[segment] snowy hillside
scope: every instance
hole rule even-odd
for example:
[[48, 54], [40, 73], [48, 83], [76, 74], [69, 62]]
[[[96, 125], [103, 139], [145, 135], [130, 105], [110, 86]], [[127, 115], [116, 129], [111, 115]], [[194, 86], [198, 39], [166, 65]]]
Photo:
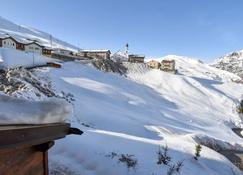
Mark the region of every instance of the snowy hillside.
[[[192, 77], [192, 76], [210, 79], [212, 80], [227, 81], [235, 80], [240, 79], [240, 77], [232, 73], [230, 73], [226, 71], [222, 71], [218, 69], [216, 69], [210, 66], [195, 58], [195, 59], [190, 58], [188, 57], [172, 55], [170, 55], [160, 58], [155, 58], [155, 60], [160, 61], [164, 59], [168, 59], [169, 60], [174, 59], [176, 62], [176, 68], [180, 74]], [[148, 61], [152, 59], [147, 59], [147, 61]]]
[[[18, 40], [22, 41], [26, 41], [29, 42], [29, 40], [33, 41], [33, 40], [37, 41], [42, 45], [48, 47], [56, 48], [67, 49], [73, 51], [77, 51], [77, 47], [62, 41], [53, 37], [49, 34], [32, 28], [21, 25], [16, 24], [3, 18], [0, 15], [0, 36], [4, 36], [9, 35], [14, 37]], [[52, 39], [52, 43], [51, 41]]]
[[[6, 94], [31, 100], [41, 100], [53, 97], [64, 99], [73, 105], [73, 116], [70, 120], [72, 126], [77, 127], [84, 131], [83, 136], [70, 136], [57, 142], [50, 153], [50, 173], [54, 175], [58, 174], [97, 175], [103, 174], [108, 175], [122, 175], [126, 174], [137, 175], [154, 175], [167, 174], [173, 166], [183, 161], [180, 174], [185, 175], [209, 175], [226, 175], [243, 174], [223, 156], [211, 149], [203, 146], [201, 156], [197, 162], [193, 157], [196, 142], [212, 142], [225, 148], [243, 150], [243, 141], [230, 129], [234, 127], [243, 127], [241, 119], [234, 110], [243, 92], [243, 85], [234, 83], [231, 81], [241, 79], [236, 75], [208, 66], [199, 61], [184, 57], [170, 55], [161, 59], [175, 59], [178, 74], [174, 75], [156, 70], [151, 70], [144, 64], [123, 64], [127, 69], [127, 78], [113, 73], [107, 73], [97, 70], [93, 67], [76, 62], [63, 63], [61, 69], [47, 68], [41, 68], [31, 71], [20, 68], [1, 73], [0, 78], [1, 82], [0, 90]], [[51, 46], [51, 35], [26, 27], [17, 25], [0, 17], [0, 35], [10, 34], [20, 40], [38, 40], [42, 45]], [[48, 58], [41, 57], [15, 50], [0, 48], [0, 63], [17, 67], [20, 60], [29, 66], [39, 63], [48, 61]], [[171, 159], [168, 165], [158, 164], [158, 151], [167, 145]], [[52, 47], [75, 50], [76, 48], [52, 37]], [[111, 57], [123, 60], [128, 57], [118, 52]], [[103, 62], [94, 67], [103, 66]], [[125, 72], [120, 70], [112, 72]], [[180, 173], [174, 171], [174, 175]], [[18, 122], [13, 119], [13, 123]]]
[[[72, 104], [74, 109], [74, 113], [71, 123], [85, 132], [82, 136], [70, 136], [57, 142], [50, 153], [50, 168], [51, 174], [70, 174], [97, 175], [101, 174], [112, 175], [122, 175], [126, 174], [137, 175], [155, 175], [166, 174], [170, 169], [169, 165], [157, 165], [159, 147], [168, 146], [171, 158], [170, 167], [179, 161], [183, 161], [180, 175], [226, 175], [243, 174], [236, 167], [220, 154], [204, 146], [202, 149], [201, 158], [197, 161], [193, 158], [196, 141], [206, 141], [241, 150], [243, 145], [242, 139], [232, 132], [231, 128], [242, 125], [241, 119], [235, 111], [236, 104], [243, 93], [243, 85], [234, 83], [230, 80], [238, 77], [233, 74], [213, 68], [195, 60], [182, 57], [168, 56], [175, 59], [179, 73], [175, 75], [155, 70], [141, 69], [141, 65], [129, 64], [128, 79], [112, 73], [105, 73], [75, 62], [64, 63], [62, 69], [42, 68], [34, 72], [35, 76], [44, 84], [49, 84], [51, 90], [55, 92], [55, 96], [64, 98]], [[42, 99], [44, 95], [37, 95], [33, 93], [29, 96], [30, 87], [28, 83], [28, 87], [17, 90], [17, 97], [37, 99]], [[32, 91], [38, 94], [37, 90], [33, 86]]]
[[243, 50], [240, 51], [231, 53], [219, 58], [220, 59], [215, 60], [215, 62], [211, 65], [213, 66], [220, 69], [228, 71], [234, 73], [242, 78], [243, 78]]

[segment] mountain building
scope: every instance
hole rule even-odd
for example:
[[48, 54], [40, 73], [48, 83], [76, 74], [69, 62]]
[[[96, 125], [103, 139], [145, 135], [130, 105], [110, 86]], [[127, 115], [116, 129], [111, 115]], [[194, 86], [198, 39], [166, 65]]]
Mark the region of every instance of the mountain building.
[[161, 66], [160, 62], [153, 60], [152, 60], [147, 63], [148, 67], [152, 68], [153, 69], [159, 69]]
[[175, 66], [175, 60], [162, 60], [161, 65], [161, 70], [168, 72], [176, 73]]
[[85, 57], [93, 59], [110, 59], [111, 52], [109, 51], [111, 50], [83, 50], [79, 51], [77, 55], [81, 57]]
[[129, 62], [134, 63], [144, 63], [145, 55], [133, 54], [131, 55], [129, 55], [128, 60]]

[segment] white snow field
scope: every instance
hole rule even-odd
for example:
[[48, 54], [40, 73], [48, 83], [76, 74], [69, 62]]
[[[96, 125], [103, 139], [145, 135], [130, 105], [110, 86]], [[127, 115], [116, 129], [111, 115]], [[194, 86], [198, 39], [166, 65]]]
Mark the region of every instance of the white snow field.
[[[233, 149], [242, 149], [242, 139], [232, 132], [231, 127], [242, 126], [241, 119], [234, 110], [243, 92], [243, 85], [231, 82], [231, 79], [239, 79], [236, 75], [216, 69], [195, 60], [183, 57], [167, 56], [176, 60], [178, 74], [174, 75], [156, 70], [142, 70], [133, 64], [129, 66], [128, 78], [110, 73], [105, 73], [88, 66], [73, 62], [64, 63], [62, 69], [44, 68], [38, 70], [37, 75], [49, 77], [57, 93], [69, 93], [73, 95], [73, 116], [71, 120], [72, 126], [77, 127], [84, 131], [83, 136], [69, 136], [57, 142], [50, 152], [50, 174], [106, 175], [166, 175], [170, 166], [157, 164], [159, 147], [168, 145], [170, 155], [172, 159], [170, 165], [183, 161], [183, 165], [180, 174], [185, 175], [239, 175], [243, 173], [223, 156], [209, 148], [202, 146], [201, 156], [197, 162], [193, 157], [195, 152], [195, 139], [212, 139], [223, 145], [225, 144]], [[132, 159], [138, 161], [134, 168], [128, 168], [126, 163], [121, 161], [122, 154], [132, 155]]]
[[5, 48], [0, 48], [0, 68], [6, 68], [4, 69], [10, 68], [21, 67], [19, 66], [28, 67], [33, 67], [37, 66], [46, 65], [46, 63], [55, 60], [48, 57], [46, 57], [37, 53], [26, 52], [13, 49]]
[[70, 117], [72, 112], [72, 108], [70, 104], [63, 100], [57, 99], [54, 98], [50, 100], [40, 101], [32, 101], [23, 99], [19, 99], [12, 97], [6, 95], [0, 94], [0, 121], [1, 125], [8, 124], [37, 124], [56, 123], [60, 123], [67, 122], [69, 117]]

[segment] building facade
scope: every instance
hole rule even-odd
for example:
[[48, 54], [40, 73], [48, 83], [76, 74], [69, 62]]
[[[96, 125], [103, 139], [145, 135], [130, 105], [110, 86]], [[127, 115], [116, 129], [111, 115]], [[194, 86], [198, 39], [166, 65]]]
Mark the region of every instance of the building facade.
[[66, 56], [71, 55], [72, 52], [70, 50], [62, 49], [58, 48], [60, 49], [56, 49], [53, 51], [57, 54], [66, 55], [68, 55]]
[[110, 59], [111, 52], [109, 51], [111, 50], [82, 50], [78, 52], [77, 56], [90, 58], [93, 59]]
[[152, 60], [147, 63], [149, 65], [147, 66], [153, 69], [158, 69], [162, 66], [161, 65], [158, 61]]
[[175, 60], [162, 60], [161, 65], [161, 70], [165, 71], [170, 72], [176, 73], [175, 66]]
[[16, 48], [17, 50], [21, 50], [24, 51], [25, 49], [25, 44], [18, 42], [16, 44]]
[[128, 62], [135, 63], [144, 63], [145, 56], [143, 55], [129, 55], [128, 60]]
[[1, 43], [1, 47], [6, 48], [16, 49], [17, 44], [16, 40], [15, 40], [11, 37], [7, 37], [0, 40], [3, 41]]
[[44, 48], [40, 45], [34, 42], [27, 44], [25, 44], [25, 49], [23, 49], [27, 52], [31, 52], [35, 53], [42, 54], [42, 49]]
[[52, 49], [50, 48], [44, 47], [42, 50], [42, 54], [46, 56], [51, 57], [52, 53]]

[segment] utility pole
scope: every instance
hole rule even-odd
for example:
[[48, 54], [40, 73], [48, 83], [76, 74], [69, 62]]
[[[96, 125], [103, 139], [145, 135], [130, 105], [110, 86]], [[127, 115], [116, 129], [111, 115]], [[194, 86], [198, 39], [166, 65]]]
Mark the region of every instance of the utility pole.
[[35, 57], [34, 59], [35, 56], [33, 51], [32, 54], [33, 52], [33, 68], [35, 66], [34, 64], [35, 62], [34, 61]]
[[52, 35], [50, 35], [50, 40], [51, 50], [52, 48]]

